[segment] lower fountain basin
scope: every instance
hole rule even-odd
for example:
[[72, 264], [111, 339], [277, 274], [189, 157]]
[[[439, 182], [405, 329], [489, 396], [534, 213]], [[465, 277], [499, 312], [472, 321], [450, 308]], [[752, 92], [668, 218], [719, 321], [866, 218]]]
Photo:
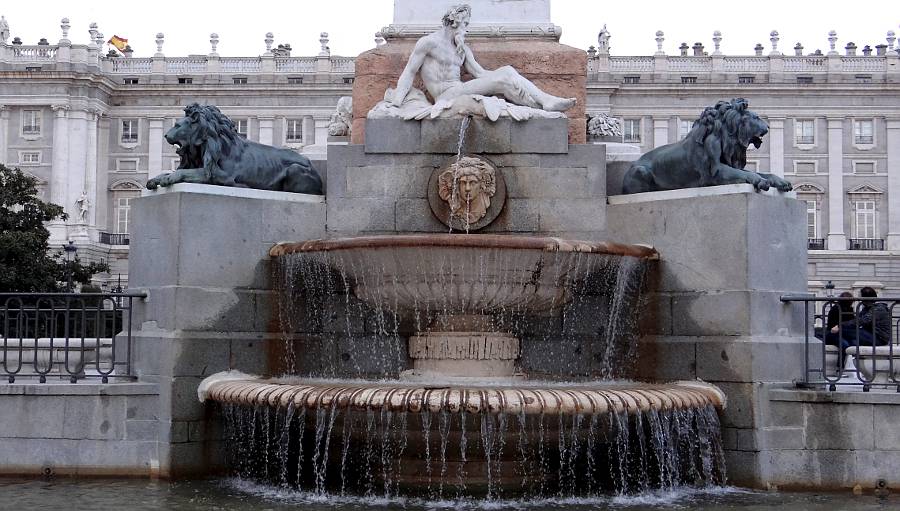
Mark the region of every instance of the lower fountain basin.
[[248, 406], [259, 405], [286, 408], [329, 409], [333, 407], [358, 410], [384, 409], [393, 412], [453, 412], [521, 414], [532, 415], [637, 413], [649, 410], [673, 410], [699, 408], [710, 405], [721, 409], [725, 404], [724, 394], [714, 386], [698, 382], [682, 382], [667, 384], [619, 383], [556, 385], [542, 386], [518, 383], [514, 386], [503, 386], [494, 382], [489, 386], [442, 385], [437, 383], [422, 384], [401, 382], [384, 383], [325, 381], [285, 383], [262, 380], [211, 381], [205, 388], [205, 397], [213, 401]]

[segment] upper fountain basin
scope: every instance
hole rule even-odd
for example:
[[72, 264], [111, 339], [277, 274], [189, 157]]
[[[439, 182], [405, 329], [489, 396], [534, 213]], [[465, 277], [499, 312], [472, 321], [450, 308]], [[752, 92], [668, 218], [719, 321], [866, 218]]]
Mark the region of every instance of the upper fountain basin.
[[549, 237], [451, 234], [423, 234], [343, 238], [279, 244], [270, 249], [270, 257], [281, 258], [293, 254], [326, 266], [339, 274], [343, 283], [351, 288], [354, 295], [373, 306], [399, 311], [427, 311], [445, 314], [488, 314], [505, 311], [536, 312], [551, 310], [567, 303], [574, 287], [595, 273], [615, 265], [623, 257], [658, 259], [658, 254], [652, 247], [604, 242], [575, 241]]

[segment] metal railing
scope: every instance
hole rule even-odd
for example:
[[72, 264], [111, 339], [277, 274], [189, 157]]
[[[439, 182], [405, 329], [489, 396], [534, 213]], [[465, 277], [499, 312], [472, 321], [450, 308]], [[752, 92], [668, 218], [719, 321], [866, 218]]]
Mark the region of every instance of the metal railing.
[[873, 250], [877, 251], [884, 250], [884, 240], [875, 238], [849, 238], [849, 250]]
[[133, 299], [146, 297], [145, 293], [125, 292], [121, 293], [0, 293], [0, 332], [2, 336], [0, 347], [0, 376], [6, 376], [10, 384], [21, 378], [29, 379], [36, 378], [43, 384], [50, 378], [57, 378], [75, 383], [80, 379], [98, 379], [107, 384], [110, 378], [131, 379], [132, 331]]
[[130, 245], [130, 240], [128, 233], [117, 233], [99, 232], [99, 242], [104, 244], [115, 245]]
[[[804, 308], [804, 363], [803, 380], [795, 382], [800, 387], [815, 388], [826, 387], [832, 392], [839, 386], [861, 386], [866, 393], [874, 386], [891, 387], [900, 393], [900, 297], [890, 296], [871, 298], [851, 297], [847, 298], [821, 297], [805, 294], [781, 295], [781, 301], [787, 303], [802, 303]], [[886, 308], [882, 321], [890, 322], [890, 338], [879, 337], [876, 333], [877, 315], [873, 325], [867, 326], [859, 324], [859, 313], [869, 304], [874, 307], [878, 302]], [[840, 321], [838, 334], [831, 332], [827, 320], [834, 310]], [[840, 303], [855, 305], [851, 318], [840, 309]], [[816, 304], [822, 304], [822, 311], [816, 312]]]
[[826, 250], [826, 240], [821, 238], [808, 238], [808, 250]]

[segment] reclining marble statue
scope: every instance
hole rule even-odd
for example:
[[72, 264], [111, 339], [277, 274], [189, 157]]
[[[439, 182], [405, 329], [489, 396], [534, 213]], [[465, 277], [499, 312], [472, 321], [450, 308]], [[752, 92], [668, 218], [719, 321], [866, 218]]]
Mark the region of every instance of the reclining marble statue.
[[164, 136], [165, 140], [176, 147], [176, 153], [181, 157], [177, 171], [159, 175], [149, 180], [145, 186], [150, 190], [160, 186], [167, 187], [179, 182], [194, 183], [321, 195], [323, 191], [321, 179], [308, 158], [290, 149], [274, 147], [246, 140], [238, 133], [234, 123], [215, 106], [194, 104], [184, 108], [185, 114]]
[[716, 105], [705, 108], [685, 138], [677, 142], [661, 146], [646, 153], [630, 165], [623, 178], [622, 194], [627, 194], [730, 184], [750, 183], [758, 190], [767, 190], [771, 186], [782, 192], [786, 192], [792, 189], [791, 183], [774, 174], [745, 170], [747, 150], [752, 143], [758, 150], [769, 127], [755, 112], [749, 110], [747, 99], [737, 98], [730, 101], [719, 101]]
[[[471, 7], [465, 3], [451, 7], [442, 18], [442, 28], [418, 40], [395, 88], [386, 90], [384, 101], [377, 104], [368, 114], [367, 118], [401, 118], [405, 120], [444, 117], [471, 116], [485, 117], [493, 121], [501, 117], [509, 117], [515, 120], [526, 120], [532, 118], [555, 118], [566, 117], [561, 113], [575, 105], [575, 98], [560, 98], [544, 92], [510, 66], [504, 66], [494, 70], [486, 70], [476, 61], [470, 48], [466, 45], [465, 38], [471, 15]], [[432, 105], [423, 91], [412, 87], [417, 73], [421, 77], [427, 91], [435, 101]], [[464, 82], [460, 79], [462, 67], [474, 78]]]

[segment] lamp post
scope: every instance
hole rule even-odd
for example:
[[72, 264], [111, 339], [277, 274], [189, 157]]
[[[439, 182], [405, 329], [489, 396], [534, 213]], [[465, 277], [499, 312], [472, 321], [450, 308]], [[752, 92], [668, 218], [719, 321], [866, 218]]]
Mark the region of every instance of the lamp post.
[[824, 287], [825, 288], [825, 292], [827, 297], [832, 297], [834, 296], [834, 292], [835, 286], [831, 280], [828, 280]]
[[75, 257], [75, 253], [78, 251], [73, 241], [70, 240], [67, 245], [62, 246], [65, 252], [66, 266], [66, 275], [67, 281], [66, 288], [66, 292], [70, 293], [73, 292], [72, 271], [72, 263]]

